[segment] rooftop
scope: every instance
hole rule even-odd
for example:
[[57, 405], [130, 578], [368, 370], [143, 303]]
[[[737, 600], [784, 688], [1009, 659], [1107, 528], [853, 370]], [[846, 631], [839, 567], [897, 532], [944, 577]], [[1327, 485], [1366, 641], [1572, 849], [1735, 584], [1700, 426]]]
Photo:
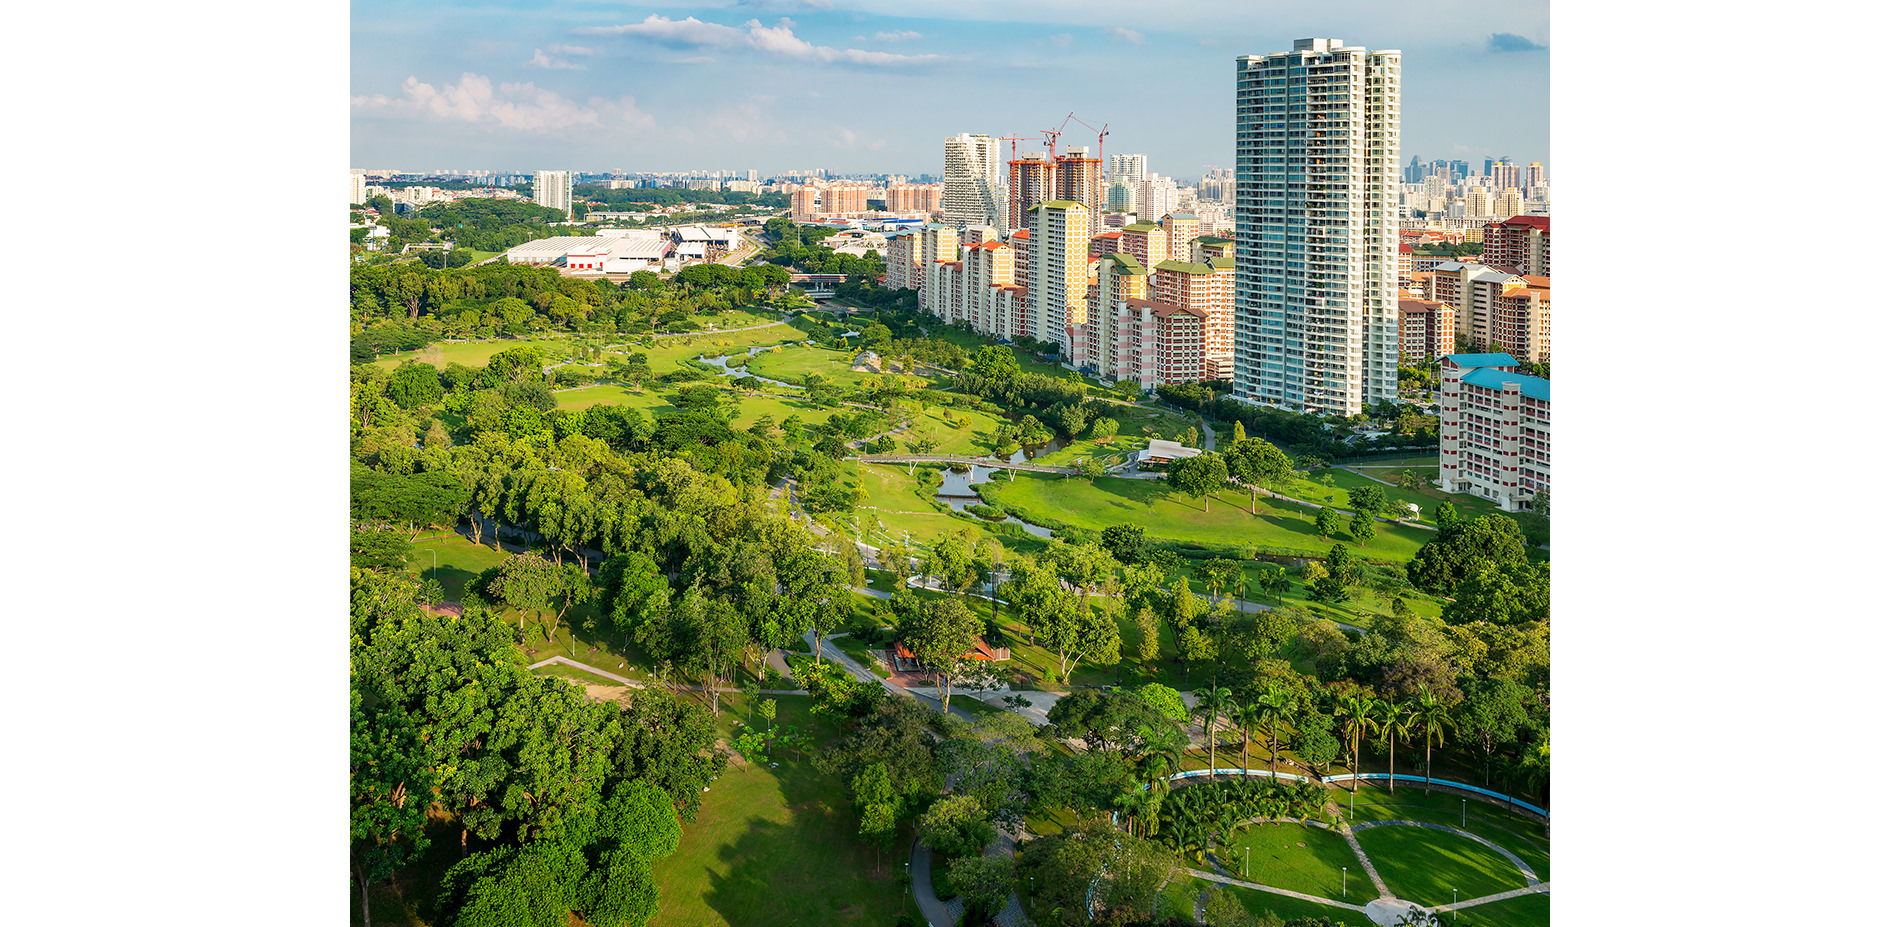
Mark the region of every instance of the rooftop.
[[1446, 355], [1443, 360], [1461, 367], [1517, 367], [1517, 361], [1513, 356], [1507, 353], [1467, 353]]
[[[1154, 271], [1165, 271], [1194, 274], [1210, 274], [1215, 272], [1215, 266], [1211, 264], [1193, 263], [1171, 260], [1161, 260], [1154, 265]], [[1215, 258], [1216, 261], [1225, 260], [1231, 263], [1231, 259]]]
[[1550, 400], [1549, 381], [1542, 378], [1520, 374], [1512, 374], [1487, 367], [1474, 370], [1462, 377], [1460, 382], [1495, 390], [1503, 390], [1505, 383], [1518, 383], [1523, 396], [1546, 401]]

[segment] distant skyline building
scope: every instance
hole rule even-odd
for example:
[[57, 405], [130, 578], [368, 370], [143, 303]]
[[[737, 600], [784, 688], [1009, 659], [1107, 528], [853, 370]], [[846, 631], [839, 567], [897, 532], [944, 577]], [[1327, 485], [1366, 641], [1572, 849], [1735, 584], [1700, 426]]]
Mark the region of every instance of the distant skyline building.
[[1347, 46], [1338, 39], [1298, 39], [1291, 52], [1237, 58], [1236, 165], [1237, 169], [1234, 396], [1244, 402], [1330, 414], [1357, 415], [1368, 404], [1397, 398], [1400, 277], [1397, 232], [1400, 169], [1400, 52]]
[[367, 176], [362, 172], [353, 170], [350, 174], [351, 188], [350, 186], [351, 205], [361, 205], [366, 204], [367, 196]]
[[943, 219], [945, 224], [955, 227], [980, 226], [1000, 227], [1008, 221], [1000, 144], [1000, 139], [981, 134], [962, 133], [944, 140]]
[[561, 171], [535, 171], [531, 196], [536, 205], [561, 210], [571, 218], [572, 214], [572, 198], [573, 176], [571, 172]]

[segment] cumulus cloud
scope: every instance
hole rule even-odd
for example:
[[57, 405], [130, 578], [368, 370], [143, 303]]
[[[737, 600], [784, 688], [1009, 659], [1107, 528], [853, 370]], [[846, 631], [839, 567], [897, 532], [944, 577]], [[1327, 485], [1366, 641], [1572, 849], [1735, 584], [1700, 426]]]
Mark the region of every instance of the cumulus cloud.
[[918, 40], [923, 37], [921, 33], [913, 30], [902, 30], [890, 32], [878, 32], [873, 36], [878, 40], [888, 42], [898, 42]]
[[1509, 33], [1496, 33], [1489, 36], [1487, 44], [1487, 50], [1497, 52], [1518, 52], [1547, 50], [1547, 46], [1536, 43], [1526, 37]]
[[737, 27], [700, 21], [693, 17], [675, 20], [653, 13], [640, 23], [613, 26], [581, 27], [575, 30], [577, 34], [611, 36], [630, 36], [681, 49], [750, 50], [790, 60], [877, 66], [897, 66], [944, 61], [944, 56], [932, 54], [904, 55], [858, 49], [841, 49], [816, 45], [796, 37], [792, 20], [783, 19], [769, 28], [754, 18]]
[[1134, 44], [1145, 44], [1145, 38], [1142, 33], [1120, 27], [1112, 27], [1103, 30], [1104, 35]]
[[1050, 44], [1060, 48], [1067, 48], [1073, 43], [1073, 35], [1066, 33], [1061, 33], [1049, 37], [1048, 41]]
[[590, 56], [596, 54], [596, 49], [583, 46], [576, 46], [556, 44], [549, 47], [549, 51], [553, 54], [567, 56]]
[[523, 66], [547, 69], [562, 70], [584, 70], [585, 66], [569, 61], [564, 58], [550, 56], [537, 47], [531, 59]]
[[403, 116], [416, 116], [430, 120], [476, 124], [530, 133], [554, 133], [577, 126], [647, 129], [655, 128], [654, 117], [638, 108], [633, 97], [625, 96], [613, 101], [593, 96], [584, 106], [532, 83], [494, 83], [486, 76], [465, 72], [459, 81], [439, 89], [412, 76], [404, 81], [400, 96], [392, 98], [381, 94], [351, 97], [353, 109]]

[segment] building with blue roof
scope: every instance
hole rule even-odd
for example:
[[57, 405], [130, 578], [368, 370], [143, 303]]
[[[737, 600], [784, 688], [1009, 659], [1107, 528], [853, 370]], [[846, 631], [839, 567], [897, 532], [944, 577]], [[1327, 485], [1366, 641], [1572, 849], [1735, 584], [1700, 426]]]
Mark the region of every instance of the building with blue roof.
[[1507, 511], [1527, 510], [1538, 492], [1550, 490], [1551, 400], [1549, 380], [1517, 372], [1517, 362], [1509, 354], [1453, 354], [1441, 359], [1439, 487], [1448, 492], [1467, 493], [1491, 500]]

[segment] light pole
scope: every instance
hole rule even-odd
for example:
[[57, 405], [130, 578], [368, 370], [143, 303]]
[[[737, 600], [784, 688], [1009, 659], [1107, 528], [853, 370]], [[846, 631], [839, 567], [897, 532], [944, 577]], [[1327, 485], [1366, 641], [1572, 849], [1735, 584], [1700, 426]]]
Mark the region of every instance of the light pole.
[[1467, 819], [1466, 799], [1461, 798], [1461, 828], [1468, 828]]
[[1457, 912], [1456, 908], [1458, 889], [1454, 888], [1454, 897], [1452, 913], [1454, 922], [1457, 920]]
[[1347, 872], [1346, 867], [1342, 867], [1342, 900], [1344, 900], [1346, 896], [1346, 882]]
[[1244, 869], [1244, 875], [1250, 879], [1250, 844], [1244, 847], [1245, 856]]

